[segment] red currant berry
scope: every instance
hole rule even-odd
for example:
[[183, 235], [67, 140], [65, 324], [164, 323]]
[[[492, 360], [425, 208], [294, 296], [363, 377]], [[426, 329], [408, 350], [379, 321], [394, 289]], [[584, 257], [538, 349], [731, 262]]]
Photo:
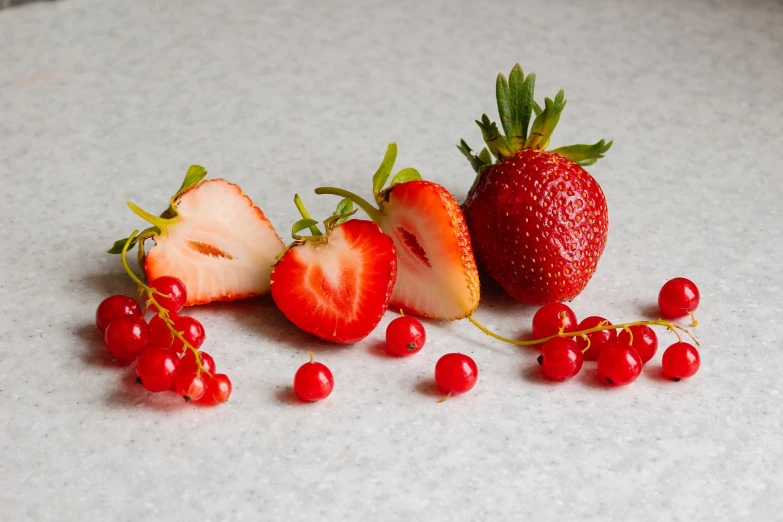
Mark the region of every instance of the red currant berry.
[[228, 376], [224, 374], [213, 374], [211, 378], [205, 378], [206, 390], [200, 402], [211, 405], [215, 405], [227, 402], [232, 392], [232, 385]]
[[205, 375], [194, 372], [185, 372], [179, 371], [174, 381], [174, 390], [177, 394], [182, 396], [187, 402], [193, 401], [197, 401], [203, 397], [206, 388], [205, 379]]
[[[161, 276], [150, 282], [149, 286], [158, 292], [153, 295], [154, 299], [165, 309], [170, 313], [178, 313], [184, 306], [187, 299], [187, 294], [186, 289], [182, 281], [176, 277], [168, 276]], [[154, 305], [150, 308], [157, 310]]]
[[[169, 313], [169, 318], [172, 322], [175, 330], [182, 333], [183, 337], [197, 350], [203, 343], [205, 339], [205, 330], [199, 321], [192, 317], [173, 313]], [[150, 321], [150, 341], [151, 345], [167, 346], [178, 353], [182, 353], [184, 345], [179, 338], [175, 338], [168, 327], [165, 322], [160, 316], [156, 315]]]
[[562, 303], [550, 303], [540, 308], [533, 317], [532, 326], [532, 332], [535, 339], [541, 339], [558, 333], [561, 327], [565, 324], [565, 331], [572, 331], [577, 324], [576, 316], [572, 310], [566, 305]]
[[143, 386], [149, 391], [156, 392], [167, 390], [171, 388], [177, 372], [179, 361], [178, 356], [170, 349], [158, 346], [154, 346], [145, 350], [138, 358], [136, 364], [136, 372]]
[[149, 345], [149, 327], [142, 317], [133, 315], [127, 315], [118, 318], [111, 322], [104, 333], [104, 337], [105, 345], [114, 357], [123, 362], [130, 362], [137, 358]]
[[662, 366], [664, 375], [676, 381], [693, 376], [698, 370], [700, 366], [700, 356], [698, 351], [693, 345], [683, 342], [678, 342], [668, 347], [664, 352], [662, 359]]
[[99, 330], [104, 333], [110, 323], [119, 318], [125, 316], [134, 316], [141, 317], [142, 313], [141, 308], [136, 300], [124, 295], [113, 295], [102, 301], [96, 311], [96, 324]]
[[612, 386], [622, 386], [630, 383], [637, 379], [640, 374], [643, 365], [640, 356], [633, 347], [616, 343], [605, 346], [597, 358], [597, 370], [599, 379], [603, 382]]
[[646, 325], [637, 325], [629, 327], [632, 336], [624, 329], [620, 331], [617, 337], [618, 344], [634, 347], [641, 358], [643, 364], [651, 360], [657, 351], [658, 342], [657, 337], [653, 329]]
[[473, 388], [476, 383], [478, 376], [478, 369], [476, 364], [472, 358], [460, 353], [450, 353], [442, 356], [437, 362], [435, 368], [435, 381], [440, 390], [448, 394], [459, 394], [464, 393]]
[[685, 316], [697, 309], [700, 301], [700, 297], [699, 290], [693, 282], [685, 278], [674, 278], [665, 283], [659, 292], [658, 301], [662, 317], [669, 319], [674, 319]]
[[547, 378], [556, 381], [563, 381], [576, 375], [581, 369], [584, 361], [583, 354], [574, 340], [569, 338], [564, 338], [558, 337], [545, 342], [542, 348], [542, 352], [538, 360], [541, 365], [543, 373]]
[[425, 343], [426, 339], [426, 333], [422, 323], [413, 317], [403, 316], [395, 319], [389, 323], [386, 332], [386, 341], [387, 349], [391, 354], [399, 356], [406, 356], [416, 353], [421, 350]]
[[[589, 348], [584, 354], [584, 360], [595, 361], [603, 348], [616, 340], [616, 330], [603, 330], [587, 334], [590, 341]], [[598, 326], [602, 324], [607, 325], [613, 324], [601, 316], [589, 316], [581, 321], [575, 330], [587, 330]], [[580, 351], [584, 350], [588, 346], [588, 342], [580, 335], [575, 338]]]
[[[180, 361], [179, 368], [179, 372], [197, 372], [198, 369], [195, 355], [192, 350], [188, 349]], [[216, 370], [215, 362], [211, 355], [203, 351], [200, 351], [201, 359], [201, 363], [204, 371], [214, 374]]]
[[314, 402], [324, 399], [329, 396], [333, 389], [334, 385], [334, 380], [331, 371], [323, 364], [319, 362], [315, 362], [312, 353], [310, 361], [301, 366], [297, 371], [294, 378], [294, 390], [297, 396], [302, 400], [308, 402]]

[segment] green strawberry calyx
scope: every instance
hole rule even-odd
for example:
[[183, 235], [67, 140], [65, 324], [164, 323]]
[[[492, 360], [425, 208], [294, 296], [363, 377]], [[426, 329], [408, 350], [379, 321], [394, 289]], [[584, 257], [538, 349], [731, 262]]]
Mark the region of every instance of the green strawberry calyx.
[[[397, 143], [391, 142], [387, 147], [383, 160], [373, 176], [373, 195], [379, 208], [388, 199], [389, 193], [396, 185], [422, 179], [420, 174], [415, 168], [409, 167], [395, 173], [387, 187], [387, 183], [392, 172], [397, 155]], [[355, 203], [376, 223], [380, 223], [381, 217], [381, 211], [363, 198], [352, 192], [337, 187], [319, 187], [315, 189], [315, 193], [320, 195], [327, 194], [340, 196]]]
[[[476, 155], [463, 139], [457, 147], [466, 157], [478, 175], [485, 169], [493, 165], [493, 156], [496, 164], [523, 150], [546, 150], [566, 103], [563, 89], [559, 91], [554, 99], [546, 98], [543, 110], [534, 100], [535, 72], [525, 76], [520, 64], [516, 64], [507, 79], [503, 74], [499, 74], [496, 83], [496, 94], [503, 135], [495, 123], [485, 114], [476, 122], [481, 130], [486, 146]], [[549, 151], [565, 157], [583, 166], [593, 165], [608, 151], [612, 143], [603, 139], [593, 144], [580, 144], [561, 147]], [[536, 116], [530, 124], [534, 112]]]

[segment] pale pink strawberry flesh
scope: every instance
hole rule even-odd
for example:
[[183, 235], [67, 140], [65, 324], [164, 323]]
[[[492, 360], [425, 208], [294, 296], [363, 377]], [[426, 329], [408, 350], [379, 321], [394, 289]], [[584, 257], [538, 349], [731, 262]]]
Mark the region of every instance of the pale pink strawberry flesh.
[[479, 297], [479, 281], [470, 241], [464, 219], [457, 203], [443, 187], [427, 181], [414, 181], [395, 186], [389, 195], [388, 201], [383, 204], [379, 223], [383, 231], [394, 240], [398, 258], [398, 274], [390, 306], [403, 309], [417, 316], [448, 319], [459, 319], [471, 314], [477, 308]]
[[263, 213], [237, 186], [219, 178], [203, 182], [183, 194], [178, 203], [179, 221], [167, 228], [165, 234], [155, 237], [156, 244], [147, 253], [145, 267], [149, 281], [163, 275], [175, 276], [182, 280], [187, 290], [187, 305], [202, 304], [218, 300], [232, 300], [264, 294], [269, 291], [272, 267], [284, 245]]

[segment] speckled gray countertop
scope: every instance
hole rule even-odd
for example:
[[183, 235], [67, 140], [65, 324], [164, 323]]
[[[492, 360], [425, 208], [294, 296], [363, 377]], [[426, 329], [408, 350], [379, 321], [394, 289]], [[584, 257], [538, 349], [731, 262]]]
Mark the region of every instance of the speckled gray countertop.
[[[783, 507], [781, 259], [783, 255], [783, 4], [775, 0], [539, 2], [256, 2], [62, 0], [27, 4], [0, 11], [0, 215], [2, 219], [0, 336], [0, 520], [45, 520], [312, 520], [465, 521], [488, 520], [780, 520]], [[486, 111], [494, 115], [494, 77], [517, 62], [538, 75], [538, 99], [564, 88], [569, 101], [552, 144], [613, 138], [616, 146], [591, 169], [606, 191], [612, 224], [607, 249], [591, 284], [573, 305], [578, 315], [601, 314], [615, 321], [648, 317], [664, 280], [681, 274], [699, 283], [703, 368], [695, 378], [678, 383], [662, 381], [653, 363], [634, 385], [613, 391], [597, 386], [590, 370], [568, 384], [550, 385], [539, 380], [534, 351], [514, 349], [484, 336], [467, 322], [427, 324], [430, 339], [422, 354], [403, 360], [388, 359], [379, 349], [386, 323], [354, 348], [336, 348], [316, 342], [290, 325], [267, 298], [193, 309], [208, 331], [205, 347], [235, 382], [229, 404], [213, 409], [188, 406], [172, 395], [150, 395], [132, 384], [132, 372], [112, 364], [92, 323], [95, 307], [107, 294], [133, 291], [116, 258], [103, 254], [112, 241], [142, 224], [123, 205], [129, 199], [148, 209], [162, 208], [191, 162], [242, 185], [285, 237], [297, 214], [290, 198], [298, 190], [315, 216], [329, 211], [335, 199], [311, 194], [324, 181], [369, 193], [369, 180], [390, 140], [399, 142], [399, 166], [411, 165], [463, 198], [473, 173], [455, 147], [460, 137], [480, 142], [474, 119]], [[471, 394], [437, 405], [429, 381], [438, 356], [457, 350], [471, 354], [480, 366], [480, 382]], [[310, 349], [334, 370], [336, 390], [323, 404], [303, 405], [290, 400], [290, 380]], [[526, 329], [534, 310], [510, 302], [486, 284], [477, 317], [496, 330], [513, 336]]]

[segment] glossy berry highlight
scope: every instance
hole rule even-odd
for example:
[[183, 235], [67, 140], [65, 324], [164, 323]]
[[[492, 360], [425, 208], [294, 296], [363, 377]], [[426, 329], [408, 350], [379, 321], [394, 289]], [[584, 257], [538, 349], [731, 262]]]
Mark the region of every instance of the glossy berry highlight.
[[617, 336], [617, 342], [622, 345], [631, 346], [636, 350], [644, 365], [653, 358], [657, 351], [658, 343], [657, 336], [651, 327], [645, 325], [637, 325], [628, 327], [629, 332], [624, 329], [619, 332]]
[[545, 342], [542, 348], [542, 352], [538, 359], [540, 366], [545, 377], [551, 380], [561, 382], [571, 378], [577, 374], [582, 368], [584, 359], [582, 351], [578, 347], [577, 342], [570, 338], [557, 337]]
[[97, 309], [95, 318], [98, 329], [104, 333], [111, 322], [121, 317], [128, 316], [142, 317], [142, 312], [141, 307], [137, 301], [125, 295], [113, 295], [103, 300]]
[[700, 294], [696, 285], [688, 279], [679, 277], [670, 280], [665, 283], [659, 292], [658, 301], [662, 317], [666, 319], [676, 319], [687, 315], [697, 309], [700, 302]]
[[419, 352], [423, 347], [426, 341], [426, 333], [424, 327], [421, 322], [412, 317], [407, 316], [403, 316], [395, 319], [389, 323], [386, 332], [386, 343], [387, 351], [392, 354], [398, 356], [407, 356]]
[[147, 349], [138, 357], [136, 364], [136, 373], [143, 386], [148, 390], [154, 392], [158, 392], [171, 389], [178, 369], [179, 359], [173, 351], [164, 347], [155, 346]]
[[309, 402], [314, 402], [322, 400], [328, 397], [331, 393], [334, 387], [334, 379], [332, 374], [328, 367], [321, 363], [314, 360], [314, 356], [310, 353], [310, 361], [302, 365], [295, 374], [293, 383], [295, 393], [302, 401]]
[[662, 369], [665, 376], [676, 381], [693, 376], [700, 369], [700, 356], [698, 351], [693, 345], [683, 342], [678, 342], [668, 347], [664, 352], [662, 359]]
[[[160, 293], [155, 293], [154, 297], [159, 305], [170, 313], [177, 313], [182, 310], [187, 300], [187, 292], [185, 286], [181, 280], [175, 277], [169, 276], [161, 276], [150, 282], [149, 287]], [[157, 307], [153, 304], [151, 308], [157, 311]]]
[[605, 384], [612, 386], [623, 386], [629, 384], [637, 379], [641, 372], [643, 364], [641, 358], [634, 348], [630, 346], [614, 343], [605, 347], [598, 356], [597, 363], [597, 369], [599, 380]]
[[[203, 327], [199, 321], [190, 316], [181, 315], [174, 313], [170, 313], [169, 318], [173, 327], [177, 332], [181, 332], [186, 341], [194, 348], [197, 349], [204, 343], [206, 335]], [[151, 338], [150, 343], [154, 345], [169, 347], [177, 353], [182, 353], [185, 347], [181, 339], [175, 337], [165, 322], [160, 316], [156, 315], [149, 322]]]
[[211, 378], [205, 376], [205, 392], [200, 401], [198, 402], [208, 405], [217, 405], [227, 402], [232, 392], [233, 388], [232, 384], [228, 376], [224, 374], [214, 374]]
[[206, 388], [205, 378], [207, 378], [206, 374], [202, 374], [195, 372], [185, 372], [179, 371], [174, 381], [174, 385], [173, 389], [177, 394], [182, 396], [187, 402], [200, 400], [204, 395]]
[[441, 391], [447, 394], [459, 394], [464, 393], [472, 389], [476, 384], [478, 377], [478, 369], [476, 364], [473, 359], [466, 355], [459, 353], [450, 353], [443, 356], [437, 361], [434, 372], [436, 384]]
[[[586, 335], [590, 342], [582, 336], [577, 336], [575, 339], [578, 346], [584, 353], [584, 359], [590, 361], [595, 361], [604, 347], [612, 343], [616, 340], [617, 334], [614, 329], [596, 331]], [[575, 329], [581, 331], [591, 329], [603, 325], [609, 325], [613, 324], [601, 316], [589, 316], [581, 321]], [[585, 352], [585, 348], [588, 348]]]
[[535, 339], [542, 339], [557, 334], [563, 326], [566, 332], [573, 330], [577, 325], [576, 316], [570, 307], [562, 303], [552, 303], [544, 306], [539, 309], [534, 316], [532, 322], [532, 334]]
[[109, 324], [104, 333], [104, 341], [106, 346], [112, 355], [121, 362], [130, 362], [134, 360], [148, 347], [150, 335], [148, 326], [142, 317], [133, 315], [126, 315], [116, 319]]

